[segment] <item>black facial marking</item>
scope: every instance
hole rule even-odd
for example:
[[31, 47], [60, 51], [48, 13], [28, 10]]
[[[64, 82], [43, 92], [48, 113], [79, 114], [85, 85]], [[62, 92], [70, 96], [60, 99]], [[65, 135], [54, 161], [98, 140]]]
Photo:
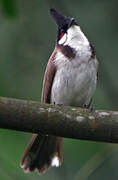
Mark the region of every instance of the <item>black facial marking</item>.
[[65, 45], [61, 45], [57, 44], [57, 47], [63, 54], [65, 56], [70, 60], [73, 60], [71, 59], [75, 58], [76, 53], [74, 49], [67, 45], [63, 46]]
[[91, 57], [91, 58], [95, 58], [95, 54], [96, 56], [95, 51], [95, 50], [92, 44], [90, 42], [91, 54], [92, 52]]

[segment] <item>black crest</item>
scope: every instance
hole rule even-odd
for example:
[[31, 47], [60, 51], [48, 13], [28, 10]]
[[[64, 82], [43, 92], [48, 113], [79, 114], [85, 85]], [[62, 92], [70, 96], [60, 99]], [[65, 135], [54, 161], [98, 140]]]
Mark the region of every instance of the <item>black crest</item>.
[[61, 34], [66, 33], [69, 28], [74, 24], [77, 25], [77, 24], [74, 19], [75, 18], [70, 18], [66, 16], [65, 16], [59, 12], [54, 9], [50, 9], [50, 12], [52, 16], [56, 22], [56, 23], [58, 27], [58, 37], [57, 41], [58, 41]]

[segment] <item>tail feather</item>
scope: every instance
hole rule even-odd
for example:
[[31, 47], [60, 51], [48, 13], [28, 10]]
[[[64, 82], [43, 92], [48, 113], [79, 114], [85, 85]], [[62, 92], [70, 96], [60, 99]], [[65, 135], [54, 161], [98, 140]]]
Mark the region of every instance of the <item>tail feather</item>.
[[35, 170], [36, 168], [40, 174], [41, 173], [42, 173], [47, 169], [52, 166], [57, 166], [61, 165], [62, 161], [62, 138], [53, 136], [47, 136], [36, 134], [35, 136], [34, 134], [25, 152], [21, 161], [21, 167], [25, 169], [23, 170], [26, 172], [30, 172]]

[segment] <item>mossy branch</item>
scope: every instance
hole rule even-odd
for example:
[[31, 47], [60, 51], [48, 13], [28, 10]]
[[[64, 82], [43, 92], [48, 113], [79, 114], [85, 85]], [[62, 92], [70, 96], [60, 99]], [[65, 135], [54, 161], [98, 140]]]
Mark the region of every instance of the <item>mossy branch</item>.
[[78, 108], [72, 107], [60, 106], [56, 106], [48, 104], [42, 104], [38, 102], [37, 102], [7, 98], [0, 97], [0, 128], [8, 129], [27, 132], [36, 133], [41, 132], [39, 133], [48, 134], [69, 138], [80, 139], [94, 141], [96, 141], [118, 143], [118, 112], [113, 111], [99, 110], [91, 112], [87, 109]]

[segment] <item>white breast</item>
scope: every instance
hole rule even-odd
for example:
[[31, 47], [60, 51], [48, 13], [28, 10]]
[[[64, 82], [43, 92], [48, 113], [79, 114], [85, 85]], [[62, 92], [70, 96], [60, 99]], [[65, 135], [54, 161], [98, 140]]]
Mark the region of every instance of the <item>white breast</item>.
[[57, 53], [55, 59], [54, 63], [55, 63], [57, 70], [53, 83], [51, 91], [51, 103], [68, 105], [75, 106], [81, 106], [85, 104], [88, 105], [93, 95], [96, 88], [97, 74], [97, 60], [95, 59], [91, 59], [91, 51], [89, 43], [87, 39], [81, 31], [79, 27], [77, 26], [73, 26], [67, 33], [68, 38], [64, 45], [68, 45], [76, 50], [76, 56], [74, 59], [70, 60], [66, 57], [60, 52]]
[[[63, 64], [62, 62], [58, 65], [59, 69], [58, 67], [54, 80], [51, 93], [51, 102], [56, 104], [60, 104], [77, 106], [81, 106], [85, 104], [89, 104], [90, 101], [93, 95], [96, 88], [96, 83], [97, 79], [96, 74], [96, 61], [95, 59], [88, 61], [90, 62], [82, 61], [78, 58], [80, 57], [76, 57], [76, 60], [69, 61], [69, 60], [64, 57]], [[57, 56], [58, 58], [58, 53]]]

